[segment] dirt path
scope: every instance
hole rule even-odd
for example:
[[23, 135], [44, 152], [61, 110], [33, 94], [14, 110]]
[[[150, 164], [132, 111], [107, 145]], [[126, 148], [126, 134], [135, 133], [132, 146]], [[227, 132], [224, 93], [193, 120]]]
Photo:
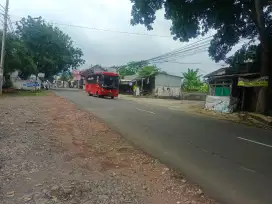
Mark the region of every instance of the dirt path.
[[207, 198], [197, 186], [190, 184], [180, 174], [168, 169], [165, 165], [137, 150], [127, 143], [119, 134], [112, 130], [104, 123], [87, 112], [81, 110], [66, 100], [56, 96], [25, 97], [12, 97], [0, 98], [0, 199], [2, 204], [20, 204], [24, 203], [35, 204], [67, 203], [82, 204], [132, 203], [139, 204], [151, 203], [158, 204], [184, 204], [188, 203], [195, 204], [211, 204], [216, 203]]

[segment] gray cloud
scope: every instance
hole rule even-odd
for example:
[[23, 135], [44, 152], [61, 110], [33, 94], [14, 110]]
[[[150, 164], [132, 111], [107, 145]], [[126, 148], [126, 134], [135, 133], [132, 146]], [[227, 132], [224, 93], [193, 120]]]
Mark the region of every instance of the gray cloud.
[[[54, 23], [76, 25], [97, 28], [123, 31], [137, 33], [143, 33], [163, 36], [170, 35], [170, 31], [171, 21], [166, 21], [163, 17], [163, 12], [158, 12], [157, 19], [154, 25], [154, 31], [147, 31], [144, 26], [136, 26], [134, 27], [130, 25], [130, 14], [131, 4], [129, 0], [57, 0], [11, 0], [10, 5], [10, 14], [12, 21], [19, 20], [21, 17], [29, 15], [34, 16], [41, 16], [46, 20]], [[87, 67], [93, 64], [101, 64], [107, 66], [124, 64], [130, 61], [136, 61], [151, 58], [178, 48], [186, 44], [173, 40], [171, 37], [167, 38], [133, 35], [110, 32], [105, 32], [60, 25], [55, 24], [65, 32], [71, 36], [77, 46], [83, 50], [86, 63], [83, 67]], [[182, 65], [170, 63], [159, 64], [158, 66], [170, 73], [179, 75], [188, 68], [199, 68], [205, 72], [212, 71], [220, 66], [211, 61], [206, 52], [192, 56], [184, 57], [178, 61], [185, 62], [199, 62], [202, 64], [196, 65]], [[5, 0], [0, 0], [1, 5], [5, 4]]]

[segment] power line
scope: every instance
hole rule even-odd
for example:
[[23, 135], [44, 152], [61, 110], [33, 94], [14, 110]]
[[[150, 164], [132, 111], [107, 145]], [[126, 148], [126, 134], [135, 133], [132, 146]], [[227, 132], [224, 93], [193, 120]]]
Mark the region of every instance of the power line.
[[[138, 33], [125, 31], [115, 30], [107, 29], [92, 27], [78, 25], [70, 24], [60, 23], [53, 21], [49, 21], [45, 20], [46, 22], [51, 23], [56, 25], [72, 27], [84, 29], [94, 30], [97, 31], [108, 32], [124, 34], [132, 35], [147, 36], [152, 37], [169, 38], [174, 38], [171, 36], [167, 35], [159, 35], [143, 33]], [[16, 20], [15, 22], [11, 22], [13, 23], [17, 22]], [[14, 14], [13, 16], [15, 16]], [[19, 17], [18, 15], [17, 17]]]
[[0, 3], [0, 10], [2, 15], [4, 16], [5, 10], [5, 9]]
[[183, 64], [203, 64], [199, 62], [185, 62], [173, 61], [169, 61], [165, 60], [167, 61], [155, 62], [155, 64], [169, 63]]
[[205, 43], [201, 41], [206, 41], [206, 42], [214, 36], [212, 35], [211, 35], [207, 37], [199, 40], [195, 42], [185, 46], [169, 52], [164, 54], [154, 58], [157, 58], [162, 56], [166, 56], [170, 54], [176, 53], [185, 48], [192, 47], [190, 46], [195, 45], [199, 43], [200, 42]]
[[199, 53], [206, 52], [210, 43], [211, 38], [215, 35], [211, 35], [190, 44], [174, 50], [158, 56], [143, 61], [150, 63], [163, 63], [167, 62], [174, 63], [178, 63], [176, 60], [182, 57], [187, 56], [191, 56]]
[[168, 57], [178, 56], [185, 51], [187, 51], [193, 48], [199, 48], [205, 46], [209, 47], [208, 46], [210, 42], [210, 39], [214, 36], [213, 35], [209, 36], [203, 39], [197, 41], [188, 45], [172, 51], [156, 57], [154, 57], [150, 59], [146, 60], [147, 61], [151, 61], [161, 59], [170, 58]]
[[[202, 53], [208, 51], [205, 49], [201, 49], [203, 50], [198, 50], [194, 52], [190, 52], [182, 55], [181, 57], [193, 56], [194, 55]], [[154, 63], [163, 63], [167, 62], [180, 63], [176, 60], [178, 59], [165, 59], [167, 60], [153, 61], [151, 62]], [[195, 63], [191, 63], [189, 64], [193, 64]]]
[[[207, 49], [202, 49], [198, 50], [195, 50], [193, 53], [192, 51], [185, 53], [184, 54], [180, 56], [180, 58], [182, 57], [186, 57], [191, 56], [202, 53], [207, 51]], [[171, 62], [175, 63], [177, 59], [164, 59], [166, 60], [151, 61], [151, 63], [160, 63]]]
[[[214, 36], [212, 35], [208, 36], [195, 42], [180, 48], [156, 57], [146, 60], [144, 61], [156, 63], [167, 62], [173, 62], [177, 60], [178, 58], [186, 56], [195, 55], [195, 54], [207, 51], [208, 46], [210, 43], [210, 39]], [[105, 29], [77, 25], [60, 23], [52, 21], [46, 21], [57, 25], [73, 27], [92, 30], [107, 32], [121, 33], [122, 34], [137, 35], [154, 37], [173, 38], [170, 36], [156, 35], [141, 33], [136, 33], [124, 31]], [[11, 22], [9, 17], [9, 24], [14, 33], [13, 25], [11, 24], [15, 22]], [[197, 52], [191, 52], [195, 50], [196, 50], [197, 48]]]
[[148, 62], [152, 62], [157, 61], [170, 59], [171, 60], [179, 59], [181, 57], [186, 55], [187, 54], [191, 53], [193, 51], [202, 51], [202, 50], [206, 51], [208, 47], [209, 43], [201, 43], [203, 44], [199, 44], [193, 45], [189, 47], [186, 48], [188, 49], [182, 49], [178, 52], [174, 53], [174, 54], [163, 57], [158, 57], [147, 60]]
[[[13, 29], [12, 23], [10, 17], [10, 15], [8, 15], [8, 24], [7, 29], [11, 31], [11, 32], [15, 32], [14, 27]], [[4, 17], [5, 14], [1, 12], [5, 12], [5, 8], [1, 3], [0, 5], [0, 15], [1, 13]], [[3, 20], [0, 18], [0, 22], [4, 24]]]
[[15, 29], [14, 29], [9, 15], [8, 18], [8, 19], [11, 32], [15, 33]]
[[[204, 46], [192, 47], [194, 48], [187, 49], [181, 52], [177, 55], [168, 57], [160, 58], [159, 58], [155, 60], [149, 60], [149, 62], [152, 61], [150, 62], [165, 60], [176, 60], [180, 59], [180, 58], [188, 55], [189, 53], [189, 56], [192, 52], [197, 53], [201, 51], [207, 51], [208, 48], [205, 44]], [[195, 51], [197, 52], [194, 52]]]
[[59, 23], [51, 21], [52, 23], [57, 25], [73, 27], [85, 29], [100, 31], [107, 32], [117, 33], [133, 35], [147, 36], [154, 37], [168, 38], [172, 38], [172, 36], [158, 35], [149, 34], [143, 33], [137, 33], [125, 31], [121, 31], [115, 30], [106, 29], [91, 27], [77, 25], [69, 24]]

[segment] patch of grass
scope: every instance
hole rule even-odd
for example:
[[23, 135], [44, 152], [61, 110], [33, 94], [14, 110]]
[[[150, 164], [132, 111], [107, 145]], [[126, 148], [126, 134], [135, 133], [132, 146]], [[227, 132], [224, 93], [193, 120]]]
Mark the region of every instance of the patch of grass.
[[7, 96], [45, 96], [49, 95], [50, 91], [43, 90], [35, 91], [27, 91], [17, 90], [17, 91], [9, 93], [3, 93], [2, 97], [3, 95], [4, 97]]

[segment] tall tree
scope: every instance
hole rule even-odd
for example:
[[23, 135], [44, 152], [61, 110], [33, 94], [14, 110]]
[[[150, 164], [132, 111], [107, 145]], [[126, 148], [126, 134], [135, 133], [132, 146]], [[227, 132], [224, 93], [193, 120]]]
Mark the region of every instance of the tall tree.
[[40, 72], [45, 73], [45, 77], [49, 77], [58, 74], [58, 73], [67, 71], [71, 68], [75, 68], [79, 66], [85, 62], [82, 58], [83, 54], [79, 48], [75, 48], [71, 39], [67, 34], [63, 33], [60, 29], [49, 24], [44, 21], [41, 17], [37, 18], [33, 18], [29, 16], [26, 18], [22, 18], [17, 24], [17, 34], [19, 38], [24, 45], [26, 49], [28, 54], [32, 59], [36, 67], [36, 75]]
[[260, 63], [261, 59], [261, 53], [260, 46], [256, 45], [252, 45], [248, 46], [242, 46], [242, 48], [237, 51], [231, 56], [226, 59], [225, 62], [235, 68], [237, 67], [238, 69], [237, 65], [248, 62], [249, 61], [253, 62], [257, 62]]
[[[268, 53], [272, 53], [271, 48], [269, 48], [268, 43], [272, 38], [272, 14], [272, 5], [271, 0], [242, 0], [244, 1], [230, 0], [221, 1], [215, 0], [189, 0], [131, 0], [133, 4], [131, 13], [132, 15], [131, 25], [144, 24], [148, 30], [152, 30], [152, 25], [156, 18], [155, 14], [157, 10], [164, 8], [165, 10], [165, 18], [172, 21], [171, 32], [175, 40], [178, 39], [181, 41], [187, 41], [191, 38], [206, 34], [209, 30], [213, 29], [217, 31], [212, 40], [210, 45], [209, 52], [210, 56], [216, 61], [225, 60], [227, 54], [241, 39], [245, 39], [253, 41], [259, 40], [261, 48], [262, 59], [261, 74], [263, 76], [267, 76], [270, 72], [269, 82], [270, 90], [272, 86], [272, 72], [268, 65], [272, 63]], [[259, 96], [259, 105], [256, 110], [259, 112], [265, 112], [266, 107], [265, 92], [265, 88], [263, 88]]]
[[[32, 59], [28, 54], [26, 49], [22, 41], [13, 33], [7, 33], [6, 40], [5, 58], [4, 69], [4, 75], [5, 77], [16, 70], [19, 71], [20, 76], [23, 72], [22, 78], [26, 78], [30, 76], [31, 74], [35, 72], [35, 67], [34, 63]], [[2, 36], [2, 32], [1, 31], [0, 36]], [[1, 46], [1, 41], [0, 44]]]
[[136, 74], [138, 71], [140, 69], [147, 65], [147, 62], [143, 61], [138, 61], [140, 62], [131, 61], [133, 62], [130, 62], [125, 65], [119, 67], [118, 71], [121, 77], [132, 75]]
[[62, 81], [67, 81], [72, 80], [73, 77], [71, 72], [69, 71], [65, 71], [66, 72], [62, 72], [60, 75], [60, 78], [58, 78]]

